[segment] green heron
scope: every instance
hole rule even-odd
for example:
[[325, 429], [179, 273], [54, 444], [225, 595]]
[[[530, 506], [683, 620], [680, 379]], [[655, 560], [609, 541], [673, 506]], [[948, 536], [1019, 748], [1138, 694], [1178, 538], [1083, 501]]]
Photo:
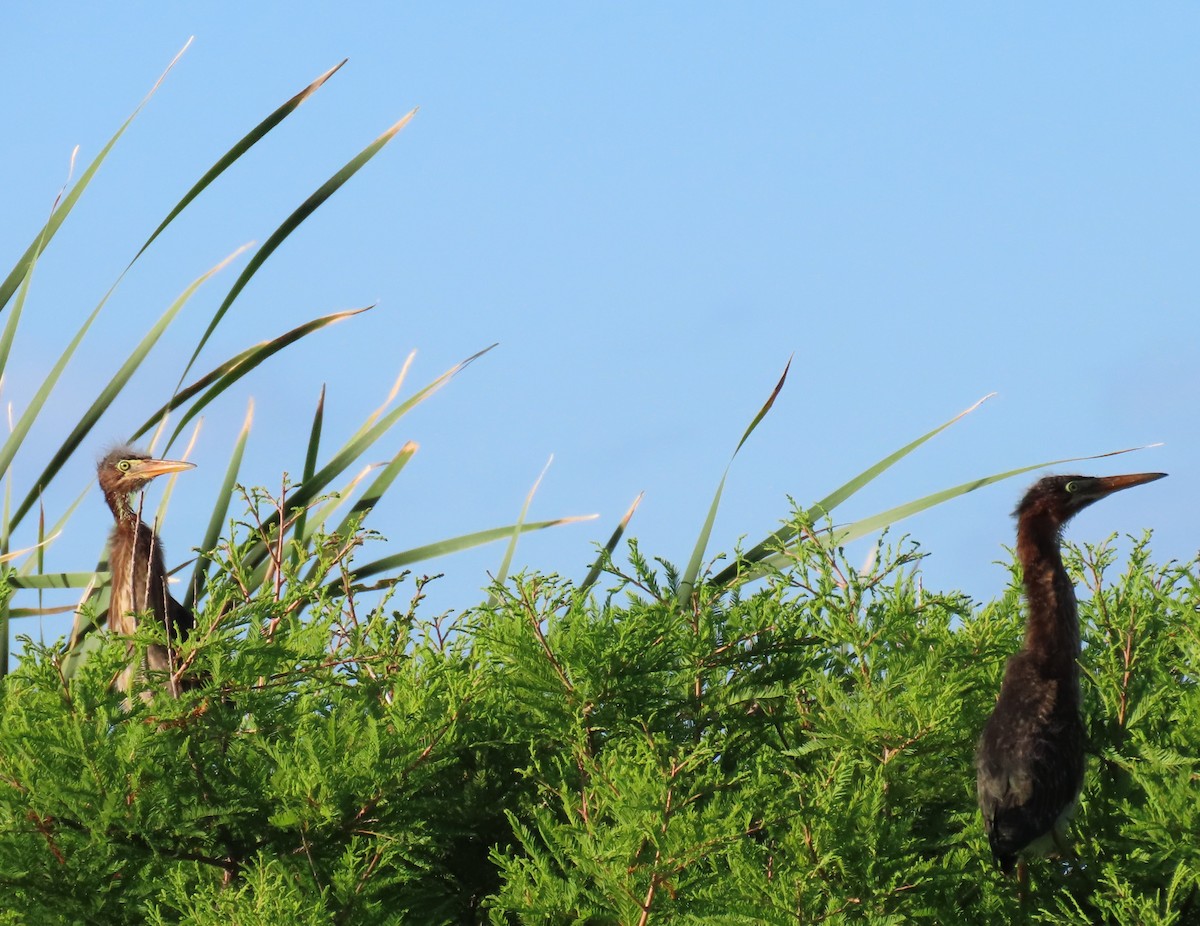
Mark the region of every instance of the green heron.
[[[194, 625], [193, 615], [169, 595], [161, 543], [154, 530], [140, 518], [140, 504], [135, 508], [132, 498], [157, 476], [193, 468], [193, 463], [156, 459], [128, 447], [120, 447], [108, 453], [98, 465], [98, 482], [115, 520], [115, 526], [110, 538], [109, 562], [111, 577], [111, 597], [108, 612], [108, 625], [116, 634], [131, 635], [135, 629], [137, 616], [145, 613], [166, 628], [168, 645], [153, 644], [148, 647], [143, 669], [166, 673], [168, 691], [177, 698], [181, 687], [175, 675], [176, 663], [172, 643], [186, 635]], [[127, 694], [133, 685], [138, 666], [132, 663], [121, 675], [117, 686]]]
[[1041, 479], [1027, 492], [1014, 513], [1017, 519], [1017, 556], [1022, 566], [1027, 615], [1023, 647], [1008, 660], [998, 700], [980, 738], [976, 758], [978, 801], [995, 863], [1005, 874], [1011, 873], [1019, 853], [1045, 851], [1053, 845], [1064, 852], [1065, 828], [1080, 793], [1084, 776], [1085, 732], [1080, 709], [1079, 665], [1080, 636], [1074, 588], [1062, 561], [1060, 546], [1062, 529], [1076, 513], [1111, 493], [1162, 478], [1163, 472], [1104, 477], [1054, 476]]

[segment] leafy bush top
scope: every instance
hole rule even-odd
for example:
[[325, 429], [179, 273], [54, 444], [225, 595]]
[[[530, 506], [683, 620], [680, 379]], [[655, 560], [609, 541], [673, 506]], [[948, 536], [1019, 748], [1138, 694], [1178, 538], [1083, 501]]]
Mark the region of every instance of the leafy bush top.
[[[816, 545], [798, 548], [793, 568], [745, 598], [698, 589], [692, 609], [677, 608], [674, 569], [649, 565], [636, 548], [607, 598], [581, 600], [568, 582], [537, 574], [510, 581], [489, 607], [455, 618], [420, 613], [421, 581], [402, 609], [387, 595], [371, 606], [350, 583], [349, 559], [361, 537], [315, 543], [317, 562], [284, 560], [285, 582], [247, 586], [235, 547], [223, 554], [196, 637], [187, 646], [203, 686], [177, 701], [161, 696], [126, 712], [111, 682], [128, 656], [125, 641], [108, 638], [71, 680], [63, 678], [61, 650], [33, 645], [4, 684], [0, 723], [0, 879], [6, 900], [0, 923], [586, 923], [1009, 922], [1021, 906], [1014, 885], [992, 870], [973, 799], [974, 743], [1022, 630], [1017, 586], [986, 607], [922, 589], [913, 546], [884, 550], [867, 574]], [[1195, 798], [1200, 736], [1195, 564], [1154, 567], [1142, 540], [1117, 578], [1112, 544], [1070, 552], [1070, 568], [1083, 585], [1085, 699], [1092, 754], [1074, 829], [1076, 858], [1035, 862], [1024, 910], [1031, 922], [1182, 923], [1198, 915], [1200, 807]]]

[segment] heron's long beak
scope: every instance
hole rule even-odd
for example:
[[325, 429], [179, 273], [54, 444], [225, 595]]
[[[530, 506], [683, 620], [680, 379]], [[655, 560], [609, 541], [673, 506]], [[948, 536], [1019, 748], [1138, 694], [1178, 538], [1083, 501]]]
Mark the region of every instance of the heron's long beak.
[[1135, 474], [1122, 475], [1103, 477], [1095, 477], [1091, 493], [1096, 498], [1102, 498], [1117, 491], [1161, 479], [1169, 474], [1163, 473], [1141, 473]]
[[178, 472], [195, 468], [195, 464], [190, 462], [169, 460], [150, 459], [134, 463], [133, 473], [148, 480], [164, 474]]

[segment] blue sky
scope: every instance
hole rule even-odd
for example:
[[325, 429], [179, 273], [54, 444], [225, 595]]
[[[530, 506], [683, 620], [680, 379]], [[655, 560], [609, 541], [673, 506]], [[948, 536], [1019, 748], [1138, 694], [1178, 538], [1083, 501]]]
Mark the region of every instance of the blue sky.
[[[733, 466], [709, 552], [763, 537], [788, 513], [787, 495], [808, 503], [990, 391], [999, 395], [854, 498], [839, 513], [853, 519], [980, 475], [1044, 460], [1164, 441], [1164, 447], [1084, 466], [1086, 472], [1167, 471], [1173, 478], [1112, 499], [1080, 516], [1069, 536], [1082, 541], [1154, 527], [1158, 559], [1196, 554], [1197, 366], [1197, 102], [1200, 13], [1194, 6], [711, 4], [343, 4], [237, 4], [20, 5], [9, 11], [3, 37], [0, 264], [10, 268], [46, 217], [77, 143], [89, 162], [190, 35], [196, 41], [114, 152], [39, 266], [3, 397], [19, 412], [72, 332], [180, 195], [248, 128], [343, 56], [350, 63], [179, 220], [119, 287], [51, 406], [69, 422], [107, 381], [134, 340], [195, 277], [246, 241], [261, 241], [329, 175], [414, 105], [421, 110], [406, 130], [282, 246], [253, 280], [205, 354], [209, 364], [320, 313], [378, 302], [375, 311], [315, 337], [208, 411], [193, 471], [180, 481], [164, 536], [173, 560], [198, 541], [248, 397], [257, 407], [243, 478], [269, 486], [301, 468], [308, 419], [322, 383], [328, 383], [328, 444], [341, 440], [383, 398], [409, 350], [417, 349], [413, 386], [496, 340], [500, 345], [404, 422], [378, 458], [412, 438], [422, 448], [373, 520], [388, 540], [374, 555], [512, 521], [549, 454], [556, 456], [531, 512], [534, 518], [599, 512], [600, 520], [527, 537], [517, 563], [579, 578], [635, 494], [647, 492], [631, 529], [647, 552], [684, 564], [735, 442], [794, 352], [788, 387]], [[926, 550], [925, 585], [988, 598], [1003, 589], [1011, 508], [1031, 477], [988, 488], [902, 523]], [[246, 258], [200, 292], [127, 396], [95, 432], [95, 454], [144, 419], [154, 378], [173, 378]], [[471, 605], [503, 551], [497, 546], [428, 565], [447, 574], [430, 596], [436, 608]], [[109, 522], [98, 492], [47, 556], [47, 569], [89, 569]], [[13, 468], [21, 494], [66, 430], [43, 420]], [[51, 518], [84, 487], [95, 461], [90, 452], [74, 462], [46, 496]]]

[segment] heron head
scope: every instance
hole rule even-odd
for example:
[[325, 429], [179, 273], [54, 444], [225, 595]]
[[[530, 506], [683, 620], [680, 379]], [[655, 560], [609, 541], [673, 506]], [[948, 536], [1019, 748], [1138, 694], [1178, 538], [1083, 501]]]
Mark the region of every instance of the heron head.
[[1062, 526], [1080, 511], [1097, 501], [1118, 491], [1165, 477], [1166, 473], [1140, 473], [1135, 474], [1101, 477], [1066, 475], [1044, 477], [1032, 486], [1023, 498], [1013, 514], [1019, 519], [1042, 516], [1049, 517], [1057, 526]]
[[156, 476], [194, 468], [195, 464], [189, 462], [159, 459], [129, 447], [118, 447], [107, 454], [98, 465], [98, 479], [101, 489], [106, 496], [127, 495], [141, 490]]

